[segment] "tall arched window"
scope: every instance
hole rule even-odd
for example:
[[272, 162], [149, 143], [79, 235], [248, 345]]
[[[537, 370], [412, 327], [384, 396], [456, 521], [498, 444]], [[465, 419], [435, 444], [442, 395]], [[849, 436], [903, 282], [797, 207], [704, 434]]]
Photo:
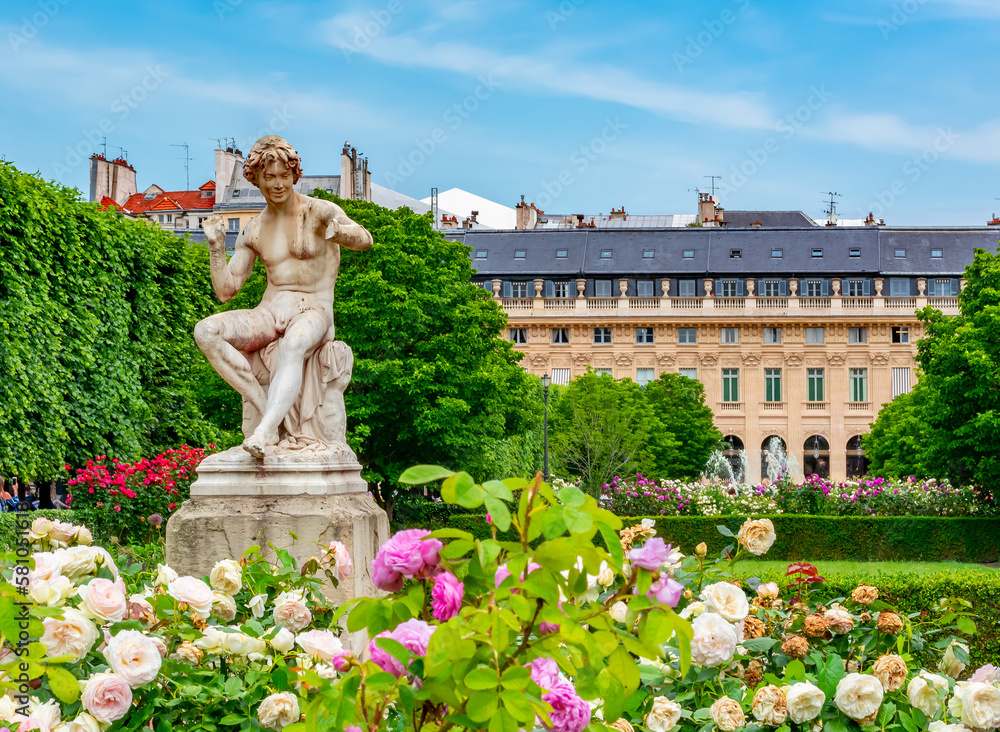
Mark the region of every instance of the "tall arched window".
[[830, 474], [830, 458], [829, 443], [823, 436], [813, 435], [806, 439], [803, 448], [803, 471], [806, 476], [815, 474], [824, 479], [828, 479]]
[[846, 474], [847, 478], [854, 478], [864, 476], [868, 471], [868, 460], [865, 455], [862, 442], [862, 436], [858, 435], [851, 438], [847, 443], [846, 456]]

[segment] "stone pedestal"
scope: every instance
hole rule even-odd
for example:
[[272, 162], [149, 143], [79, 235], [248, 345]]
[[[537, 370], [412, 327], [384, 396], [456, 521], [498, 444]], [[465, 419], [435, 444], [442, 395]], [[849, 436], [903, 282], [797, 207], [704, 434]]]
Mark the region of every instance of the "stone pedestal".
[[371, 563], [379, 547], [390, 537], [387, 515], [367, 494], [367, 487], [355, 458], [334, 450], [285, 452], [257, 461], [238, 447], [204, 459], [198, 469], [198, 478], [191, 486], [191, 496], [168, 521], [166, 535], [166, 561], [179, 575], [206, 576], [217, 561], [226, 558], [239, 559], [248, 547], [272, 542], [277, 548], [286, 548], [300, 565], [313, 556], [320, 556], [320, 546], [335, 540], [343, 542], [353, 558], [354, 573], [335, 590], [329, 586], [327, 596], [338, 604], [356, 596], [380, 594], [371, 581]]

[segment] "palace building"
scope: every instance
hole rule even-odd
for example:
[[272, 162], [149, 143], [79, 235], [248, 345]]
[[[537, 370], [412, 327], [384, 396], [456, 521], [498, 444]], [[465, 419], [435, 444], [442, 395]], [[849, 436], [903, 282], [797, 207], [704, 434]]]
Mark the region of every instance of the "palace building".
[[997, 249], [998, 228], [888, 228], [871, 219], [860, 226], [818, 225], [805, 215], [786, 212], [730, 212], [701, 216], [701, 226], [669, 224], [660, 228], [629, 228], [622, 217], [557, 217], [538, 227], [539, 217], [519, 204], [518, 230], [458, 230], [447, 235], [469, 246], [478, 284], [491, 292], [509, 316], [509, 337], [525, 355], [522, 365], [533, 374], [549, 374], [555, 384], [565, 384], [589, 368], [643, 384], [669, 371], [699, 380], [732, 453], [746, 450], [747, 480], [756, 482], [767, 476], [768, 454], [780, 445], [805, 473], [841, 480], [864, 473], [866, 465], [860, 439], [884, 403], [911, 389], [917, 377], [915, 355], [922, 328], [914, 313], [927, 305], [956, 316], [963, 273], [976, 248]]

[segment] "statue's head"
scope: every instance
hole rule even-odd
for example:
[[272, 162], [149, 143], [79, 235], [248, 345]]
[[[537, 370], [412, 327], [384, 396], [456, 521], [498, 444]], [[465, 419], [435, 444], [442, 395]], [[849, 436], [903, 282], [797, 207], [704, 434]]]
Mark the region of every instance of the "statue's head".
[[286, 140], [276, 135], [267, 135], [256, 141], [249, 152], [243, 167], [243, 174], [246, 179], [256, 186], [260, 187], [260, 175], [267, 170], [269, 166], [276, 164], [283, 166], [292, 174], [292, 182], [296, 184], [302, 175], [301, 160], [298, 154]]

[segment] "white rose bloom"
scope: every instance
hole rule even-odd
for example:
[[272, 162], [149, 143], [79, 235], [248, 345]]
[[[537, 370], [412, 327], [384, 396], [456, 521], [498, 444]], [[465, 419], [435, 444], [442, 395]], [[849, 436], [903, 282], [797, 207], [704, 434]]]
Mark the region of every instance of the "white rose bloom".
[[221, 654], [222, 650], [221, 639], [224, 634], [214, 626], [208, 626], [202, 632], [202, 637], [194, 641], [194, 645], [198, 648], [207, 653], [215, 655]]
[[253, 638], [240, 632], [233, 633], [221, 633], [219, 643], [223, 650], [232, 655], [247, 656], [251, 654], [262, 654], [267, 651], [267, 646], [265, 642], [259, 639]]
[[954, 653], [954, 648], [956, 645], [968, 653], [968, 645], [961, 643], [953, 642], [948, 647], [938, 666], [938, 670], [956, 680], [962, 672], [966, 668], [965, 664], [957, 659]]
[[287, 653], [293, 649], [295, 642], [295, 637], [293, 633], [286, 628], [282, 627], [270, 641], [271, 646], [277, 651], [281, 653]]
[[101, 724], [90, 714], [86, 712], [80, 712], [73, 720], [67, 723], [63, 728], [66, 732], [103, 732]]
[[655, 520], [646, 518], [643, 518], [640, 523], [643, 527], [651, 529], [655, 527]]
[[686, 619], [693, 617], [697, 617], [703, 614], [708, 609], [705, 603], [698, 601], [694, 601], [687, 605], [679, 614], [681, 618]]
[[61, 606], [65, 601], [76, 593], [76, 588], [70, 579], [61, 575], [48, 580], [36, 579], [31, 580], [29, 587], [29, 594], [38, 605]]
[[4, 694], [0, 694], [0, 721], [7, 722], [11, 722], [16, 713], [16, 709], [12, 698]]
[[123, 630], [111, 638], [104, 651], [104, 655], [114, 672], [128, 683], [131, 688], [142, 686], [154, 680], [160, 670], [162, 659], [160, 652], [153, 640], [136, 630]]
[[37, 517], [32, 523], [27, 535], [29, 540], [33, 542], [42, 540], [48, 536], [52, 529], [52, 524], [50, 520], [44, 517]]
[[91, 531], [85, 526], [80, 526], [75, 537], [78, 544], [85, 545], [91, 545], [93, 542], [93, 537]]
[[707, 667], [715, 667], [731, 661], [736, 651], [737, 643], [736, 633], [732, 625], [716, 613], [706, 612], [692, 622], [693, 638], [691, 642], [691, 651], [694, 662]]
[[787, 704], [784, 693], [781, 689], [773, 685], [767, 685], [758, 689], [752, 698], [751, 709], [754, 717], [764, 725], [779, 726], [784, 724], [788, 716]]
[[613, 571], [606, 563], [602, 561], [601, 569], [597, 577], [597, 584], [605, 588], [609, 587], [614, 581], [615, 576]]
[[267, 594], [258, 594], [251, 598], [248, 605], [255, 619], [259, 619], [263, 617], [265, 613]]
[[289, 692], [279, 692], [266, 697], [261, 703], [258, 709], [258, 716], [261, 726], [268, 729], [281, 730], [286, 726], [299, 721], [300, 713], [298, 698]]
[[816, 686], [808, 682], [800, 682], [794, 684], [785, 691], [786, 701], [789, 717], [795, 724], [802, 724], [817, 718], [821, 712], [826, 700], [825, 694]]
[[314, 629], [296, 636], [295, 640], [305, 653], [329, 662], [335, 654], [343, 650], [342, 642], [331, 631]]
[[714, 702], [710, 709], [710, 716], [715, 725], [723, 732], [734, 732], [745, 724], [745, 716], [740, 704], [729, 697], [722, 697]]
[[85, 546], [73, 546], [75, 547], [57, 549], [53, 554], [61, 567], [64, 575], [73, 580], [92, 574], [97, 571], [97, 559], [99, 552], [94, 551], [95, 547]]
[[32, 698], [29, 707], [30, 711], [28, 719], [38, 722], [42, 729], [46, 729], [50, 730], [58, 726], [61, 721], [61, 708], [59, 702], [53, 699], [48, 701], [43, 704], [39, 704], [37, 699]]
[[242, 587], [242, 570], [238, 562], [226, 559], [216, 563], [210, 574], [210, 583], [213, 589], [231, 596], [237, 594]]
[[112, 622], [122, 621], [127, 609], [127, 599], [124, 593], [117, 584], [102, 578], [96, 578], [78, 588], [77, 592], [81, 600], [79, 610], [86, 615], [97, 620]]
[[191, 576], [183, 576], [171, 581], [167, 586], [167, 594], [179, 602], [187, 604], [191, 610], [203, 618], [208, 618], [211, 614], [214, 597], [211, 588], [203, 581]]
[[922, 712], [928, 717], [933, 717], [941, 708], [942, 702], [936, 689], [943, 689], [946, 693], [949, 688], [949, 680], [942, 676], [922, 671], [910, 680], [907, 689], [907, 696], [911, 705]]
[[167, 565], [159, 564], [157, 567], [157, 574], [153, 584], [158, 585], [168, 585], [180, 577], [177, 572]]
[[967, 726], [978, 729], [994, 729], [1000, 726], [1000, 689], [988, 683], [961, 681], [956, 683], [953, 696], [948, 704], [948, 710], [953, 716], [958, 718]]
[[67, 655], [73, 656], [74, 661], [82, 660], [98, 640], [98, 630], [94, 623], [82, 613], [74, 608], [67, 607], [63, 609], [63, 619], [49, 617], [43, 618], [44, 634], [40, 640], [46, 649], [46, 656], [53, 657]]
[[663, 696], [658, 696], [654, 698], [652, 707], [644, 719], [645, 726], [652, 732], [667, 732], [677, 725], [681, 717], [682, 708], [679, 704]]
[[61, 563], [55, 554], [51, 552], [36, 552], [31, 557], [35, 566], [29, 573], [29, 580], [34, 581], [39, 580], [50, 581], [62, 575], [62, 567]]
[[943, 721], [932, 721], [929, 726], [929, 732], [972, 732], [964, 724], [948, 724]]
[[609, 614], [614, 621], [620, 623], [625, 623], [627, 619], [627, 613], [628, 609], [626, 603], [617, 600], [609, 610]]
[[64, 544], [70, 541], [77, 533], [78, 527], [70, 523], [54, 519], [51, 523], [51, 529], [49, 533], [50, 540], [60, 542]]
[[835, 702], [838, 708], [847, 716], [856, 721], [864, 720], [877, 712], [883, 700], [884, 692], [881, 682], [873, 676], [857, 673], [850, 673], [841, 679], [837, 686], [835, 697]]
[[740, 544], [753, 554], [759, 556], [765, 554], [774, 543], [776, 536], [772, 522], [768, 519], [755, 520], [747, 519], [738, 531], [736, 537]]
[[283, 625], [293, 632], [297, 632], [307, 627], [312, 621], [312, 616], [299, 591], [282, 592], [275, 598], [273, 616], [274, 623]]
[[237, 612], [237, 608], [235, 602], [232, 597], [227, 594], [220, 592], [214, 592], [212, 606], [211, 615], [226, 622], [232, 621], [235, 617]]

